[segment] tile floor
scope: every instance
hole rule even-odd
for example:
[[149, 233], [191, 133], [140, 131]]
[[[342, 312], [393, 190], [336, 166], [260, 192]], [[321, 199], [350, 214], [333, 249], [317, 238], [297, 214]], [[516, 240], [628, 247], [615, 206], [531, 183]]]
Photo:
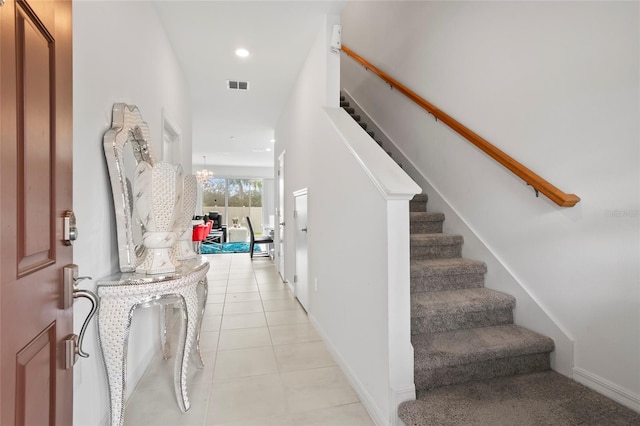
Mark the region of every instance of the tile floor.
[[173, 392], [173, 358], [164, 361], [158, 354], [129, 400], [125, 412], [125, 425], [132, 426], [152, 425], [283, 426], [347, 426], [374, 425], [340, 369], [335, 363], [303, 310], [280, 279], [273, 262], [267, 258], [250, 259], [248, 254], [210, 255], [211, 267], [208, 275], [209, 295], [202, 330], [201, 345], [206, 367], [200, 370], [190, 363], [189, 394], [192, 408], [186, 413], [180, 413]]

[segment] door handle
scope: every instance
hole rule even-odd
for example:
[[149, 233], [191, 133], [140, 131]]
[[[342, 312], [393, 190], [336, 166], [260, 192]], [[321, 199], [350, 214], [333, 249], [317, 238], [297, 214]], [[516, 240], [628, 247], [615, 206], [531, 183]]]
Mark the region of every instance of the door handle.
[[77, 345], [75, 349], [75, 353], [81, 357], [88, 358], [89, 354], [83, 351], [82, 346], [83, 341], [86, 330], [91, 320], [95, 314], [97, 310], [98, 304], [98, 299], [96, 295], [92, 291], [88, 290], [75, 290], [73, 295], [74, 299], [77, 298], [84, 298], [88, 299], [91, 303], [91, 307], [90, 311], [82, 325]]
[[303, 228], [302, 227], [301, 231], [305, 232], [309, 232], [308, 231], [307, 227]]
[[82, 347], [83, 339], [89, 323], [97, 311], [98, 305], [98, 299], [95, 293], [89, 290], [75, 289], [79, 282], [92, 277], [85, 276], [83, 277], [78, 277], [78, 266], [74, 264], [70, 264], [63, 268], [63, 309], [67, 309], [72, 306], [75, 299], [80, 298], [85, 298], [89, 300], [91, 304], [91, 309], [84, 321], [79, 335], [72, 334], [65, 339], [65, 369], [73, 367], [78, 357], [88, 358], [89, 354], [83, 351]]

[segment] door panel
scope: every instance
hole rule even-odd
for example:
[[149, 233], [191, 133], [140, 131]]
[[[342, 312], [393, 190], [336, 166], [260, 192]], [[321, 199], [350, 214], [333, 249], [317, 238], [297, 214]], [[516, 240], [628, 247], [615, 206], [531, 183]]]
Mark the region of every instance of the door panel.
[[[51, 136], [52, 123], [51, 116], [54, 99], [50, 84], [53, 80], [53, 41], [45, 28], [33, 19], [37, 18], [18, 5], [16, 27], [18, 131], [18, 198], [23, 201], [18, 205], [20, 266], [19, 275], [23, 275], [53, 262], [52, 243], [54, 239], [50, 220], [28, 220], [28, 212], [38, 211], [43, 213], [43, 219], [51, 215], [51, 181], [52, 146], [55, 141]], [[44, 212], [37, 209], [46, 208]]]
[[306, 190], [304, 190], [294, 192], [295, 218], [294, 217], [295, 225], [295, 295], [304, 309], [308, 312], [309, 308], [309, 302], [308, 265], [308, 245], [307, 236], [308, 230], [307, 210], [308, 196]]
[[19, 398], [16, 405], [20, 408], [16, 415], [16, 424], [33, 425], [45, 425], [49, 423], [49, 419], [54, 417], [55, 413], [49, 397], [55, 390], [51, 388], [55, 381], [55, 329], [51, 325], [17, 354], [16, 394]]
[[72, 370], [64, 370], [62, 341], [73, 332], [73, 308], [62, 310], [61, 293], [62, 266], [72, 263], [72, 249], [62, 242], [64, 211], [72, 209], [72, 122], [71, 1], [20, 1], [8, 0], [0, 9], [0, 188], [1, 207], [0, 222], [0, 362], [1, 368], [0, 425], [72, 425]]
[[284, 190], [284, 177], [285, 169], [284, 171], [285, 151], [279, 156], [278, 163], [278, 209], [277, 213], [278, 227], [277, 250], [276, 254], [277, 258], [278, 271], [283, 281], [286, 280], [285, 273], [284, 245], [285, 237], [285, 218], [284, 213], [285, 209]]

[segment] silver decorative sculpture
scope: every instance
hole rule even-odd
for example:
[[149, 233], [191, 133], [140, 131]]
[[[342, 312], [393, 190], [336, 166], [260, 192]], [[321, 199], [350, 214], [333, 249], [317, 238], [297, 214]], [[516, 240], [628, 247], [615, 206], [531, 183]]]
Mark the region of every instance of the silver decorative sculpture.
[[196, 177], [192, 175], [185, 175], [183, 181], [182, 211], [180, 217], [176, 222], [176, 231], [179, 236], [178, 241], [174, 247], [173, 257], [180, 261], [195, 258], [198, 254], [193, 250], [192, 233], [192, 218], [196, 212], [197, 192], [198, 185]]
[[176, 221], [182, 213], [182, 166], [173, 166], [162, 161], [153, 166], [142, 160], [136, 167], [134, 185], [135, 203], [138, 214], [144, 228], [143, 237], [143, 243], [147, 250], [146, 255], [141, 264], [137, 266], [136, 272], [150, 274], [168, 273], [175, 272], [176, 268], [170, 257], [170, 250], [178, 239], [175, 230]]

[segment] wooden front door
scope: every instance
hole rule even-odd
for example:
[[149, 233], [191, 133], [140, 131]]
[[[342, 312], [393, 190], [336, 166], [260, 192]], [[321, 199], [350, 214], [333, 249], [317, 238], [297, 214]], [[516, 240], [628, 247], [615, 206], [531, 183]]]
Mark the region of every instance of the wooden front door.
[[72, 262], [72, 248], [63, 243], [63, 214], [72, 208], [72, 75], [71, 2], [54, 0], [0, 0], [0, 206], [0, 319], [1, 366], [0, 425], [72, 425], [72, 407], [73, 369], [65, 369], [63, 340], [73, 332], [73, 311], [62, 307], [62, 267]]

